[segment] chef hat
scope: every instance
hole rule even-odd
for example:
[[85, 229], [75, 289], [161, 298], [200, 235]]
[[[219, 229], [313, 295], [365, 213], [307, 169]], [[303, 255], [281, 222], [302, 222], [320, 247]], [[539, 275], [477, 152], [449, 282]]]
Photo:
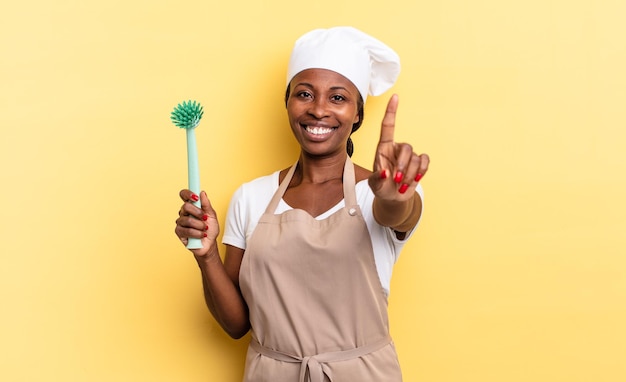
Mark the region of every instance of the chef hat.
[[380, 41], [352, 27], [335, 27], [328, 29], [316, 29], [305, 34], [297, 40], [293, 49], [288, 67], [287, 80], [287, 87], [295, 75], [304, 70], [314, 68], [331, 70], [340, 74], [349, 79], [356, 86], [365, 102], [368, 94], [376, 96], [385, 92], [395, 83], [400, 71], [400, 63], [397, 53]]

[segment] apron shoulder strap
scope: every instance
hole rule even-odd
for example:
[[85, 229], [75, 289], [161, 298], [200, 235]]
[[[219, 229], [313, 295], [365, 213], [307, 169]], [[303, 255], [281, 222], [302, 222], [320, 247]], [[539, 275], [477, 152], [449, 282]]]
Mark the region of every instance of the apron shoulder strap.
[[266, 214], [274, 214], [279, 202], [283, 196], [295, 172], [298, 162], [297, 162], [291, 167], [283, 180], [280, 184], [277, 191], [274, 193], [273, 197], [267, 207], [265, 211]]

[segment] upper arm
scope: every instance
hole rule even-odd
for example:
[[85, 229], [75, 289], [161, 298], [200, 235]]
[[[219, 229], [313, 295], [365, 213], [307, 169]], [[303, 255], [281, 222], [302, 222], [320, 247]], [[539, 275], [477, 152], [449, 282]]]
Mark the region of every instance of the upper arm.
[[233, 283], [235, 285], [239, 288], [239, 277], [240, 269], [244, 254], [246, 250], [227, 244], [224, 262], [224, 265], [226, 272]]

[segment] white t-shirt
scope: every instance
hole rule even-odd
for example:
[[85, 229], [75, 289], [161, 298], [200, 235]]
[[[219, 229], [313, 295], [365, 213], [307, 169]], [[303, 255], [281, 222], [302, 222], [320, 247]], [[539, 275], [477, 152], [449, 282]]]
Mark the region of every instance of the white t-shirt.
[[[246, 242], [251, 236], [259, 220], [279, 186], [279, 170], [270, 175], [264, 176], [243, 184], [235, 192], [230, 203], [226, 218], [226, 224], [222, 243], [246, 250]], [[392, 228], [380, 226], [374, 219], [372, 208], [374, 195], [365, 179], [355, 185], [357, 203], [360, 207], [369, 232], [372, 243], [378, 275], [382, 286], [388, 296], [390, 289], [390, 284], [393, 266], [397, 260], [400, 252], [406, 242], [415, 230], [415, 228], [407, 234], [404, 240], [398, 240]], [[321, 221], [346, 205], [342, 199], [338, 204], [315, 218]], [[281, 199], [275, 213], [279, 214], [292, 208], [285, 201]], [[423, 201], [423, 191], [420, 185], [416, 189]]]

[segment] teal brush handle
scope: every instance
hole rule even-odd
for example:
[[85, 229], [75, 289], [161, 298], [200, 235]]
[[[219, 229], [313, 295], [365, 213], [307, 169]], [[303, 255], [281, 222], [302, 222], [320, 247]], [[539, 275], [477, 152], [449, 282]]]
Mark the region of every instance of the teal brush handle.
[[[199, 168], [198, 159], [198, 155], [195, 134], [195, 129], [187, 129], [186, 132], [187, 141], [188, 171], [188, 187], [194, 194], [199, 196], [201, 191], [200, 184]], [[198, 249], [202, 248], [201, 239], [193, 238], [189, 238], [187, 246], [188, 249]], [[201, 209], [201, 201], [193, 202], [193, 204]]]
[[[203, 109], [201, 105], [195, 101], [190, 100], [177, 105], [172, 112], [170, 118], [175, 125], [186, 130], [188, 162], [188, 187], [193, 193], [199, 196], [201, 191], [200, 186], [200, 181], [197, 148], [195, 134], [194, 130], [198, 125], [203, 114]], [[198, 249], [202, 248], [201, 239], [192, 238], [188, 238], [187, 249]], [[201, 208], [201, 202], [192, 202], [197, 207]]]

